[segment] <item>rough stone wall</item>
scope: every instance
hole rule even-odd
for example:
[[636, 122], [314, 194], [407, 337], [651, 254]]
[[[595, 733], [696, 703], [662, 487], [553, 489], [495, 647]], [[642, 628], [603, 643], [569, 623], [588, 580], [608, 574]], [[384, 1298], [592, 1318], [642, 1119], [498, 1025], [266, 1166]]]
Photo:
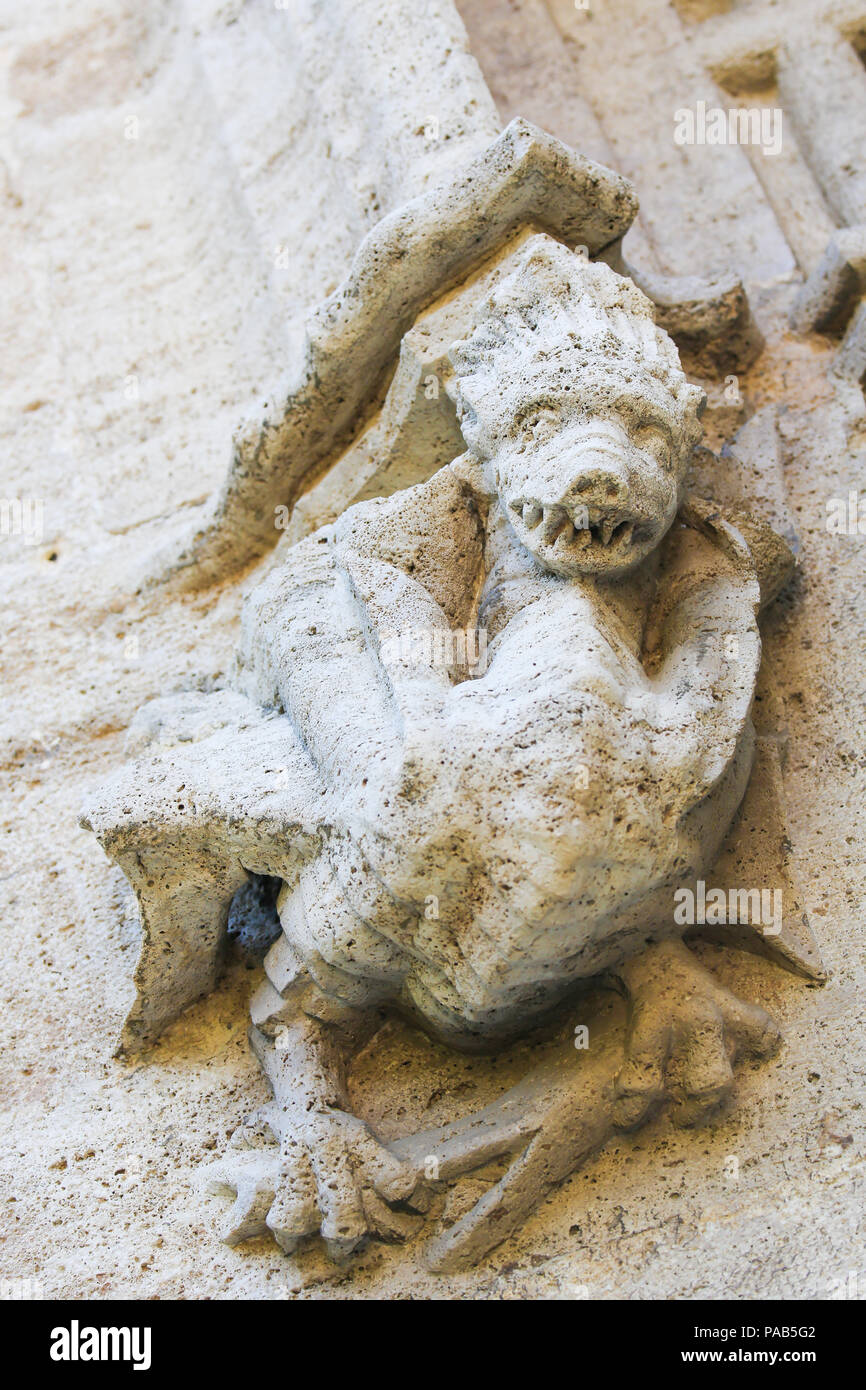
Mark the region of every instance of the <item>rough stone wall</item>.
[[[42, 503], [41, 524], [8, 526], [0, 541], [4, 613], [2, 921], [2, 1278], [36, 1279], [47, 1295], [231, 1297], [457, 1295], [468, 1297], [825, 1297], [854, 1271], [866, 1289], [863, 1241], [863, 837], [862, 535], [827, 531], [827, 501], [860, 489], [866, 434], [858, 339], [792, 331], [793, 302], [836, 230], [861, 223], [866, 141], [848, 140], [866, 118], [865, 6], [768, 3], [667, 4], [660, 0], [594, 0], [588, 13], [563, 0], [461, 0], [471, 59], [453, 6], [353, 3], [129, 5], [80, 1], [5, 13], [0, 141], [4, 230], [3, 497]], [[734, 268], [743, 278], [767, 347], [738, 384], [742, 405], [713, 424], [719, 444], [744, 422], [777, 421], [790, 500], [802, 543], [800, 575], [770, 618], [768, 679], [787, 738], [786, 791], [798, 872], [832, 980], [820, 992], [754, 957], [703, 947], [723, 979], [782, 1019], [787, 1046], [772, 1064], [741, 1074], [734, 1103], [698, 1132], [676, 1131], [665, 1118], [619, 1142], [568, 1182], [515, 1239], [475, 1273], [444, 1279], [425, 1274], [413, 1251], [373, 1246], [350, 1271], [336, 1271], [315, 1251], [289, 1262], [265, 1242], [232, 1251], [215, 1242], [219, 1200], [200, 1196], [197, 1171], [267, 1091], [245, 1041], [253, 960], [238, 946], [220, 991], [188, 1012], [152, 1052], [130, 1064], [111, 1057], [130, 994], [137, 928], [125, 886], [75, 819], [82, 793], [120, 759], [124, 729], [143, 700], [173, 690], [218, 685], [231, 658], [244, 582], [185, 598], [135, 593], [143, 556], [177, 530], [220, 482], [234, 420], [278, 376], [305, 310], [332, 290], [373, 222], [487, 143], [499, 126], [487, 86], [503, 122], [520, 113], [635, 180], [644, 208], [625, 253], [650, 271], [702, 275]], [[383, 1056], [361, 1058], [353, 1083], [358, 1105], [371, 1120], [436, 1123], [484, 1089], [476, 1067], [394, 1027]], [[673, 143], [675, 111], [701, 101], [782, 107], [786, 123], [783, 153]], [[408, 1054], [415, 1080], [400, 1083]]]

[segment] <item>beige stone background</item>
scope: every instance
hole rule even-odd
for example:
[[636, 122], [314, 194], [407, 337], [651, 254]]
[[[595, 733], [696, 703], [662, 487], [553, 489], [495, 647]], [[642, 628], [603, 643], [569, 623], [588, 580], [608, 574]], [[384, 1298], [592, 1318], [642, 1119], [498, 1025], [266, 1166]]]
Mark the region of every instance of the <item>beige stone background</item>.
[[[0, 5], [1, 497], [42, 502], [42, 535], [0, 535], [3, 618], [0, 1096], [0, 1280], [36, 1280], [46, 1297], [327, 1298], [820, 1298], [866, 1291], [864, 1236], [864, 745], [864, 536], [827, 533], [826, 502], [864, 483], [866, 414], [861, 386], [834, 376], [837, 343], [788, 329], [790, 305], [836, 224], [866, 218], [866, 69], [866, 5], [762, 0], [594, 0], [588, 13], [567, 0], [460, 0], [472, 55], [450, 2], [320, 2], [45, 0], [38, 6]], [[425, 1272], [418, 1247], [371, 1246], [350, 1270], [334, 1270], [316, 1248], [290, 1261], [264, 1240], [231, 1251], [215, 1239], [223, 1201], [199, 1192], [200, 1170], [267, 1091], [246, 1045], [246, 1002], [255, 964], [237, 948], [221, 989], [188, 1012], [153, 1052], [127, 1063], [112, 1056], [130, 994], [138, 931], [125, 885], [75, 819], [82, 793], [121, 757], [124, 728], [141, 702], [163, 692], [219, 684], [230, 660], [240, 599], [251, 579], [192, 597], [135, 593], [151, 552], [185, 526], [223, 476], [234, 421], [268, 390], [300, 336], [300, 316], [340, 281], [359, 239], [376, 220], [468, 157], [518, 113], [635, 180], [643, 211], [625, 251], [648, 268], [679, 274], [735, 270], [744, 278], [767, 348], [740, 384], [746, 418], [778, 406], [786, 479], [802, 542], [801, 573], [769, 619], [771, 678], [789, 735], [786, 786], [797, 873], [832, 979], [821, 991], [755, 957], [704, 947], [721, 976], [782, 1019], [787, 1045], [772, 1063], [741, 1072], [733, 1101], [701, 1131], [677, 1131], [666, 1118], [615, 1142], [474, 1273], [442, 1279]], [[745, 148], [676, 147], [671, 136], [676, 108], [725, 99], [711, 74], [736, 44], [782, 45], [789, 71], [782, 97], [768, 78], [753, 98], [785, 110], [786, 148], [776, 164]], [[396, 1038], [355, 1082], [368, 1104], [432, 1124], [446, 1118], [451, 1094], [472, 1095], [475, 1064], [457, 1063], [421, 1039]], [[843, 83], [819, 43], [827, 25], [847, 34]], [[828, 193], [825, 164], [843, 165], [844, 207]], [[440, 120], [440, 139], [423, 135], [430, 116]], [[825, 137], [833, 107], [840, 147]]]

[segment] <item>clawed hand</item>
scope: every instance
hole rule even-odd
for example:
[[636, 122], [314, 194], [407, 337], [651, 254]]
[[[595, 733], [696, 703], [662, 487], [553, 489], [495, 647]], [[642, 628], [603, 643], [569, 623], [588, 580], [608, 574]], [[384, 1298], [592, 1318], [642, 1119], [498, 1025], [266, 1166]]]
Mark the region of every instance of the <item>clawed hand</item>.
[[673, 1100], [672, 1117], [679, 1125], [692, 1125], [704, 1118], [728, 1096], [733, 1083], [732, 1063], [740, 1054], [766, 1058], [776, 1052], [781, 1036], [777, 1024], [764, 1009], [740, 1000], [713, 977], [681, 942], [670, 942], [653, 947], [621, 971], [632, 1001], [625, 1061], [617, 1079], [616, 1124], [630, 1130], [645, 1120], [652, 1107], [669, 1097]]
[[[387, 1241], [403, 1241], [416, 1232], [420, 1217], [388, 1205], [406, 1203], [417, 1184], [417, 1175], [376, 1138], [362, 1121], [343, 1111], [334, 1110], [311, 1114], [301, 1130], [286, 1131], [277, 1148], [277, 1115], [271, 1107], [233, 1136], [233, 1148], [239, 1160], [236, 1171], [230, 1157], [218, 1166], [222, 1172], [211, 1179], [212, 1189], [236, 1191], [238, 1200], [224, 1239], [242, 1239], [269, 1231], [285, 1253], [292, 1254], [307, 1236], [322, 1235], [331, 1259], [343, 1263], [370, 1234]], [[250, 1170], [244, 1183], [245, 1167]]]

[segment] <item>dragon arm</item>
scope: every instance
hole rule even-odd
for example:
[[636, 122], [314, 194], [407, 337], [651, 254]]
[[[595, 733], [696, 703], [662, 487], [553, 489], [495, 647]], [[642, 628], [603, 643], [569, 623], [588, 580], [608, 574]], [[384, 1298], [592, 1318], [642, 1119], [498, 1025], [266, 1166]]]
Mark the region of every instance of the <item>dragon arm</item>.
[[[243, 615], [238, 684], [259, 703], [285, 709], [324, 778], [333, 787], [363, 780], [370, 762], [392, 750], [407, 725], [422, 722], [452, 683], [446, 669], [435, 658], [435, 635], [446, 636], [466, 623], [473, 608], [482, 560], [481, 524], [472, 498], [448, 467], [427, 482], [395, 496], [353, 506], [333, 527], [326, 528], [293, 547], [286, 561], [250, 596]], [[417, 634], [431, 638], [420, 655], [410, 639]]]
[[633, 718], [645, 720], [649, 728], [658, 775], [667, 786], [670, 805], [681, 816], [698, 804], [725, 774], [747, 729], [761, 656], [761, 642], [758, 623], [766, 565], [757, 527], [747, 541], [741, 529], [708, 503], [693, 502], [680, 513], [680, 520], [666, 540], [655, 603], [649, 617], [644, 644], [644, 664], [650, 679], [633, 697]]

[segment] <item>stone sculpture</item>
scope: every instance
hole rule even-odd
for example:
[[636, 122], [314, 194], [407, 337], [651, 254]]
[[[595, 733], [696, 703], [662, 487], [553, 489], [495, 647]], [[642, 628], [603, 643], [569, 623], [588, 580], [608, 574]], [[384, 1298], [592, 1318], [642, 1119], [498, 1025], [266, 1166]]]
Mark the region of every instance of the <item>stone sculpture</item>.
[[[195, 590], [242, 571], [275, 545], [274, 508], [294, 505], [305, 491], [334, 465], [376, 405], [398, 352], [418, 317], [432, 302], [462, 282], [527, 228], [539, 229], [592, 257], [602, 258], [638, 282], [655, 304], [656, 316], [699, 370], [716, 374], [739, 370], [754, 359], [760, 343], [743, 287], [734, 275], [711, 281], [646, 273], [623, 261], [621, 244], [638, 211], [633, 186], [619, 174], [580, 155], [528, 121], [516, 117], [491, 144], [447, 179], [381, 219], [361, 242], [345, 280], [306, 317], [302, 346], [265, 402], [235, 432], [224, 486], [178, 544], [176, 537], [147, 561], [145, 584], [168, 583], [176, 590]], [[424, 431], [427, 457], [442, 464], [452, 459], [433, 429]]]
[[[756, 754], [752, 707], [761, 654], [758, 615], [787, 579], [793, 562], [788, 546], [761, 520], [685, 494], [684, 479], [701, 431], [702, 392], [690, 384], [645, 295], [624, 276], [540, 233], [526, 241], [450, 351], [452, 396], [466, 450], [423, 484], [358, 504], [290, 549], [247, 599], [232, 689], [165, 698], [143, 709], [129, 734], [130, 761], [94, 798], [84, 818], [139, 895], [145, 935], [126, 1047], [141, 1046], [216, 980], [229, 903], [251, 874], [278, 880], [281, 929], [252, 1002], [252, 1042], [274, 1089], [274, 1102], [241, 1129], [214, 1180], [238, 1195], [227, 1238], [271, 1232], [286, 1253], [320, 1232], [333, 1259], [345, 1259], [370, 1235], [401, 1240], [450, 1178], [498, 1158], [512, 1160], [497, 1183], [429, 1249], [435, 1268], [457, 1268], [483, 1256], [616, 1128], [636, 1127], [669, 1098], [683, 1123], [695, 1123], [729, 1094], [737, 1055], [769, 1056], [780, 1036], [769, 1014], [725, 990], [682, 942], [673, 892], [711, 870], [745, 795]], [[347, 1108], [348, 1062], [393, 1009], [456, 1049], [497, 1050], [537, 1026], [559, 1027], [577, 990], [608, 983], [588, 1052], [559, 1054], [483, 1113], [387, 1146]]]

